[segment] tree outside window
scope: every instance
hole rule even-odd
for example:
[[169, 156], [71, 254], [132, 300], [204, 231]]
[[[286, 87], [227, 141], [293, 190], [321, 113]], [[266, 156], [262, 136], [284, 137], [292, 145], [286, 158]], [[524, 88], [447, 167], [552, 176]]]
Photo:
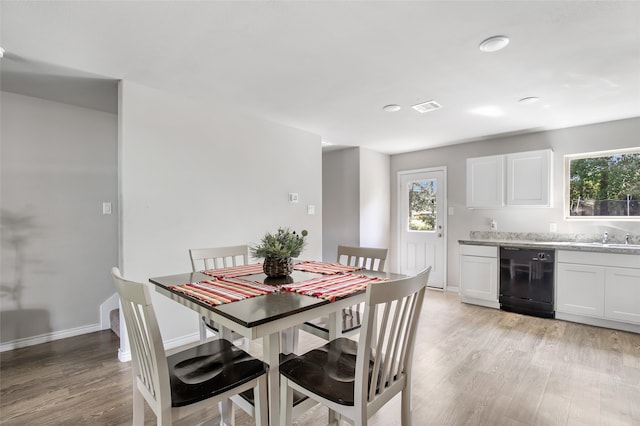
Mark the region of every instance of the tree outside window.
[[569, 159], [569, 211], [571, 217], [617, 217], [640, 218], [640, 152], [620, 152]]
[[437, 201], [436, 197], [437, 185], [437, 180], [421, 180], [408, 183], [409, 199], [409, 230], [414, 231], [434, 231], [436, 224], [436, 209]]

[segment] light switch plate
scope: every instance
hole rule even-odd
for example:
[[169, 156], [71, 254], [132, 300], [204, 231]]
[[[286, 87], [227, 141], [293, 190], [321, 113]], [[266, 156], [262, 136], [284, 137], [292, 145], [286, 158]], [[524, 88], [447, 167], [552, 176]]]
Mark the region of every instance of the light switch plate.
[[313, 205], [309, 204], [308, 206], [307, 204], [307, 214], [310, 215], [315, 215], [315, 205]]
[[299, 198], [298, 197], [298, 193], [289, 193], [289, 202], [294, 203], [298, 203]]
[[103, 202], [102, 205], [102, 213], [105, 215], [110, 215], [112, 212], [112, 206], [110, 202]]

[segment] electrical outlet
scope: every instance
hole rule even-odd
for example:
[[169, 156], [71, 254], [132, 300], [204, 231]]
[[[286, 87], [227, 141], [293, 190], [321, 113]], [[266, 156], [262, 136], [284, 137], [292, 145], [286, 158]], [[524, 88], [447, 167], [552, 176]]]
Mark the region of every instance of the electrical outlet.
[[496, 231], [498, 227], [497, 222], [495, 220], [491, 220], [490, 224], [490, 228], [492, 231]]
[[112, 214], [112, 206], [110, 202], [103, 202], [102, 205], [102, 212], [104, 215], [108, 215]]
[[549, 232], [553, 233], [557, 232], [557, 224], [555, 223], [550, 223], [549, 226]]

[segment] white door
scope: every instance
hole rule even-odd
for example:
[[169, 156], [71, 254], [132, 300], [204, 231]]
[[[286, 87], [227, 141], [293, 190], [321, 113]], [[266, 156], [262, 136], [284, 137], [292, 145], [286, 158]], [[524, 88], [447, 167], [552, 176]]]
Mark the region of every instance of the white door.
[[399, 172], [398, 176], [399, 188], [398, 192], [399, 196], [398, 210], [399, 226], [398, 264], [400, 273], [410, 275], [417, 273], [427, 267], [432, 266], [429, 282], [429, 287], [444, 288], [446, 276], [446, 193], [446, 181], [444, 168], [404, 172]]

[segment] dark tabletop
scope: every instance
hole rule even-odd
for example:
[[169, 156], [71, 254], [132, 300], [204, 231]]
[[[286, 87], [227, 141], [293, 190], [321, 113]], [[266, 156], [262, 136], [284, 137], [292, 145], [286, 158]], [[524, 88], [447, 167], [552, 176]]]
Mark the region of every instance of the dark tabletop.
[[[247, 328], [253, 327], [309, 309], [329, 303], [327, 300], [309, 296], [301, 295], [295, 292], [281, 291], [215, 306], [210, 305], [172, 290], [168, 286], [213, 279], [210, 276], [197, 272], [155, 278], [151, 278], [150, 282], [169, 291], [177, 296], [185, 298], [193, 302], [219, 314]], [[240, 278], [276, 285], [305, 280], [320, 276], [320, 274], [300, 271], [293, 271], [290, 278], [269, 278], [264, 274], [257, 274], [244, 276]]]
[[[199, 272], [195, 272], [154, 278], [150, 278], [150, 282], [178, 296], [186, 299], [248, 328], [293, 315], [300, 312], [330, 303], [324, 299], [299, 294], [294, 292], [282, 291], [215, 306], [205, 303], [168, 288], [169, 286], [213, 279], [212, 277]], [[294, 270], [290, 277], [278, 278], [269, 278], [264, 274], [256, 274], [243, 276], [240, 278], [276, 285], [301, 281], [321, 276], [321, 274]], [[386, 273], [378, 273], [370, 271], [356, 271], [358, 273], [385, 278], [394, 279], [402, 277], [401, 275]]]

